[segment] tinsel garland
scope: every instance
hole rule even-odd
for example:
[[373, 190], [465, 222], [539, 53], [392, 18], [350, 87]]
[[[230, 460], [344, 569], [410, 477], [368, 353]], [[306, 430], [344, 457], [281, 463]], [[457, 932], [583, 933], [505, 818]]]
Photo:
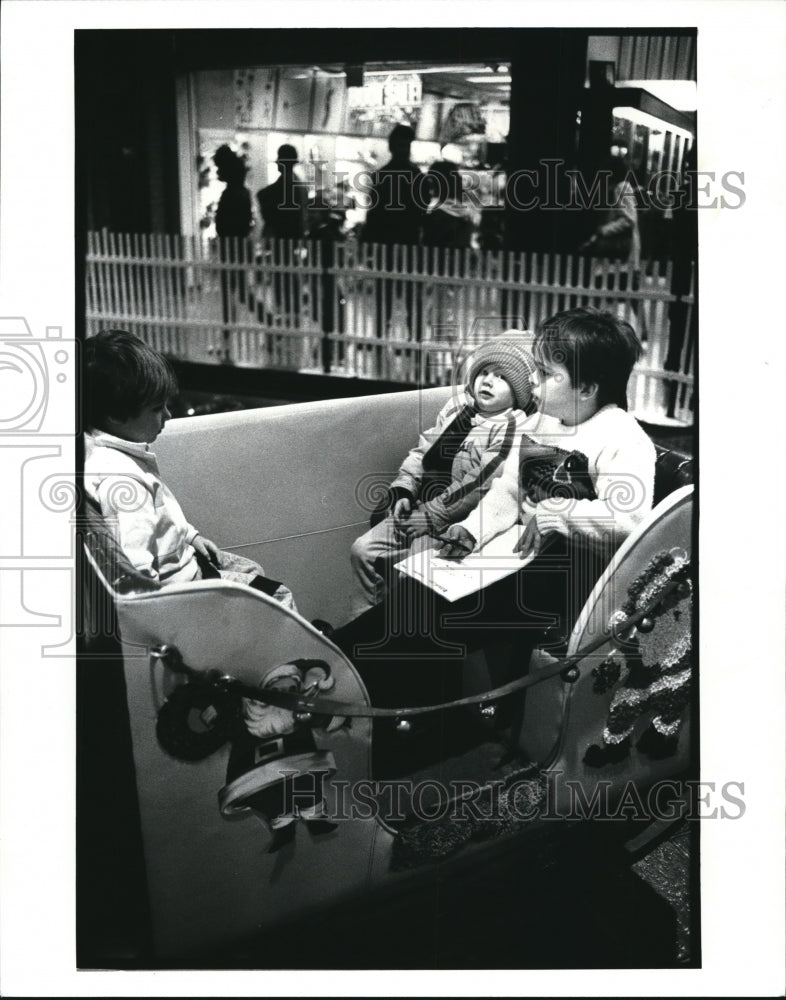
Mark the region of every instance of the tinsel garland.
[[464, 810], [449, 808], [441, 819], [423, 820], [401, 830], [393, 845], [392, 869], [397, 870], [407, 869], [448, 856], [469, 842], [495, 839], [514, 832], [531, 822], [538, 814], [546, 793], [545, 779], [532, 764], [509, 773], [501, 786], [489, 784], [480, 788], [472, 797], [472, 808]]
[[[647, 687], [665, 673], [678, 674], [689, 666], [691, 657], [690, 561], [682, 549], [658, 553], [628, 587], [628, 597], [621, 607], [611, 615], [608, 626], [618, 634], [620, 629], [633, 615], [647, 607], [673, 580], [688, 587], [687, 594], [678, 588], [670, 592], [652, 615], [656, 620], [656, 628], [649, 633], [635, 632], [631, 635], [622, 634], [622, 648], [616, 647], [603, 662], [592, 670], [594, 693], [605, 693], [619, 681], [623, 668], [628, 668], [627, 687]], [[680, 605], [687, 601], [687, 615]]]
[[[682, 549], [674, 549], [655, 555], [644, 570], [629, 585], [627, 599], [609, 620], [609, 627], [615, 634], [618, 644], [602, 663], [592, 670], [594, 693], [606, 693], [621, 680], [624, 668], [628, 673], [612, 699], [603, 733], [604, 746], [619, 745], [626, 741], [639, 717], [646, 712], [653, 712], [652, 726], [662, 735], [673, 736], [679, 730], [680, 718], [689, 701], [691, 665], [692, 590], [689, 558]], [[649, 616], [652, 620], [652, 628], [624, 628], [631, 617], [657, 602], [663, 593], [663, 597]], [[664, 595], [667, 586], [675, 582], [679, 585]], [[596, 763], [602, 763], [599, 753], [595, 753]]]

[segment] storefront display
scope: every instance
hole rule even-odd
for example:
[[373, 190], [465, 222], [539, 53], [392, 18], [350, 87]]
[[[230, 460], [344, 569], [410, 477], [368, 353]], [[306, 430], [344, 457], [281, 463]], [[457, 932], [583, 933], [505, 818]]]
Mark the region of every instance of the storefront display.
[[[297, 177], [308, 185], [309, 198], [315, 206], [338, 205], [350, 211], [345, 220], [351, 228], [364, 220], [370, 176], [389, 160], [387, 137], [396, 123], [410, 124], [416, 132], [410, 158], [425, 171], [438, 159], [451, 159], [467, 173], [465, 187], [486, 205], [499, 203], [500, 189], [496, 173], [509, 126], [509, 108], [502, 98], [473, 100], [436, 90], [430, 75], [406, 70], [373, 70], [348, 79], [361, 85], [349, 86], [346, 72], [312, 67], [265, 67], [207, 70], [193, 74], [190, 83], [191, 120], [196, 123], [196, 134], [189, 137], [193, 148], [181, 150], [181, 171], [195, 162], [198, 178], [192, 219], [184, 219], [185, 230], [200, 231], [206, 248], [215, 236], [214, 213], [222, 189], [211, 157], [224, 142], [245, 158], [248, 168], [246, 186], [254, 193], [278, 177], [275, 161], [278, 147], [285, 142], [298, 149]], [[192, 187], [191, 178], [183, 178], [184, 191]], [[253, 233], [261, 235], [261, 224], [257, 218]]]

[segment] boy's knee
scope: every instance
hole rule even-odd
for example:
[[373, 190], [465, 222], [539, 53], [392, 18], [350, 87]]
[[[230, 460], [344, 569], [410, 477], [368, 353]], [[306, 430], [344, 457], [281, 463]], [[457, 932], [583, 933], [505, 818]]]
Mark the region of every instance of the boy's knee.
[[353, 569], [365, 575], [372, 575], [385, 572], [384, 566], [399, 552], [400, 547], [391, 531], [391, 522], [386, 521], [363, 534], [352, 543], [350, 550], [350, 558]]
[[351, 544], [350, 555], [353, 565], [359, 563], [368, 563], [371, 559], [371, 543], [370, 534], [368, 532], [358, 538]]

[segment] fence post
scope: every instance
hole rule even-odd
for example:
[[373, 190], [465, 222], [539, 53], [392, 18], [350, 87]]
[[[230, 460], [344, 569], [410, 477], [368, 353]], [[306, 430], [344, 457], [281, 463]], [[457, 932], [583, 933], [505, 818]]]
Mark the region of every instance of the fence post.
[[323, 372], [329, 374], [332, 368], [332, 354], [333, 348], [331, 336], [335, 328], [335, 319], [339, 314], [341, 306], [337, 295], [338, 283], [332, 270], [334, 266], [336, 256], [335, 249], [335, 241], [329, 234], [325, 234], [321, 242], [322, 252], [322, 265], [320, 277], [322, 298], [321, 321], [322, 336], [321, 345], [321, 356]]
[[[669, 305], [668, 316], [668, 348], [663, 367], [666, 372], [689, 374], [693, 365], [693, 354], [698, 333], [697, 308], [695, 297], [695, 284], [696, 270], [694, 261], [679, 261], [671, 272], [671, 289], [674, 299]], [[667, 385], [667, 417], [675, 417], [678, 407], [690, 410], [691, 403], [687, 389], [683, 387], [680, 380], [668, 380]]]

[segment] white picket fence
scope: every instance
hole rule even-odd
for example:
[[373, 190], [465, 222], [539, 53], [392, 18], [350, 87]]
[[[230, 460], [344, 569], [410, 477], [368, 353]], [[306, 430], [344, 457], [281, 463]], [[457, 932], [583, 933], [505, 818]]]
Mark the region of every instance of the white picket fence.
[[206, 255], [198, 238], [157, 234], [117, 234], [106, 232], [88, 234], [87, 277], [87, 334], [114, 327], [132, 330], [162, 352], [181, 360], [337, 374], [423, 385], [445, 384], [469, 347], [506, 328], [534, 328], [541, 320], [562, 309], [588, 304], [612, 310], [630, 321], [644, 343], [644, 353], [631, 381], [630, 406], [641, 419], [686, 424], [692, 423], [695, 346], [693, 275], [687, 295], [672, 295], [672, 263], [659, 261], [643, 262], [639, 288], [632, 288], [626, 265], [579, 256], [466, 251], [311, 241], [214, 241]]

